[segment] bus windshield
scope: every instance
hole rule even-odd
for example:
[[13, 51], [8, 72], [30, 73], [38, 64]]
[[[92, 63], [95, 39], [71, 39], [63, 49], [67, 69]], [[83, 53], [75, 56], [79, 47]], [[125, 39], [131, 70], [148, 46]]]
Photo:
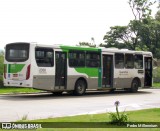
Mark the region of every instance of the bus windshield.
[[7, 61], [12, 62], [23, 62], [27, 60], [28, 60], [29, 56], [29, 43], [10, 43], [12, 44], [8, 44], [6, 47], [6, 53], [5, 57]]

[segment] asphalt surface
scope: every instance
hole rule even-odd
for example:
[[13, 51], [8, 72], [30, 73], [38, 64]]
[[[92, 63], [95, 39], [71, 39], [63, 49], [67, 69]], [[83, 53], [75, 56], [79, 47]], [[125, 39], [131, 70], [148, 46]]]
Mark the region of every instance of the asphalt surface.
[[83, 114], [90, 114], [115, 111], [115, 109], [114, 102], [118, 100], [120, 103], [119, 109], [122, 111], [127, 110], [125, 111], [153, 108], [160, 108], [160, 89], [142, 89], [137, 93], [129, 93], [122, 91], [116, 91], [115, 93], [99, 92], [87, 92], [86, 95], [82, 96], [73, 96], [64, 93], [62, 96], [56, 96], [50, 93], [32, 94], [7, 95], [0, 95], [0, 122], [8, 122], [12, 121], [21, 120], [23, 116], [27, 116], [27, 119], [36, 119], [47, 118], [56, 117], [69, 116]]

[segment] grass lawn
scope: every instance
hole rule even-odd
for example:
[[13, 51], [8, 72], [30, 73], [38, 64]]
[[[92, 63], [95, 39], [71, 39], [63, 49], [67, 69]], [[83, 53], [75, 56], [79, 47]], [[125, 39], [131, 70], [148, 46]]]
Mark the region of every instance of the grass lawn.
[[[82, 115], [66, 117], [51, 118], [45, 119], [31, 120], [31, 122], [109, 122], [109, 113], [105, 113], [101, 114], [94, 114]], [[148, 109], [135, 111], [131, 111], [127, 112], [129, 119], [130, 122], [160, 122], [160, 108], [154, 108], [152, 109]]]
[[24, 93], [32, 93], [43, 92], [40, 90], [38, 90], [30, 88], [18, 87], [0, 87], [0, 94], [11, 94]]
[[153, 87], [156, 88], [160, 88], [160, 83], [153, 83]]
[[[33, 120], [24, 120], [20, 122], [23, 122], [58, 122], [64, 122], [64, 125], [67, 122], [110, 122], [109, 115], [109, 113], [104, 113], [102, 114], [94, 114], [82, 115], [66, 117], [52, 118], [45, 119]], [[160, 122], [160, 108], [155, 108], [151, 109], [148, 109], [136, 111], [132, 111], [126, 112], [128, 115], [129, 121], [127, 122]], [[122, 131], [128, 131], [132, 130], [141, 131], [159, 131], [160, 129], [156, 128], [106, 128], [98, 128], [98, 130], [103, 131]], [[73, 131], [76, 129], [74, 128], [54, 128], [54, 130], [59, 131], [63, 130], [64, 131]], [[97, 131], [97, 129], [92, 128], [76, 128], [77, 131], [81, 131], [85, 130], [90, 131]], [[53, 129], [45, 128], [47, 129], [42, 128], [44, 129], [38, 129], [38, 131], [49, 131], [53, 130]]]

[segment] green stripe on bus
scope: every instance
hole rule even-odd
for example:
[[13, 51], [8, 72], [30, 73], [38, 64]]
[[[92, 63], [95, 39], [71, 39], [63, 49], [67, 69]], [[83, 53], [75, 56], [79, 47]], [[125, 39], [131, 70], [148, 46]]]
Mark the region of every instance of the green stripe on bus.
[[101, 51], [101, 49], [92, 47], [81, 47], [67, 46], [60, 46], [60, 47], [63, 51], [72, 50], [85, 51]]
[[89, 76], [90, 77], [98, 77], [98, 68], [89, 68], [85, 67], [87, 68], [75, 68], [76, 71], [80, 73], [83, 73]]
[[[85, 74], [89, 77], [96, 77], [98, 81], [98, 85], [96, 86], [101, 87], [102, 85], [102, 77], [101, 68], [97, 68], [99, 67], [95, 68], [84, 67], [82, 68], [75, 68], [75, 69], [77, 72]], [[70, 50], [85, 51], [93, 51], [101, 53], [102, 48], [101, 50], [101, 48], [91, 47], [76, 46], [60, 46], [60, 47], [63, 51], [64, 52], [68, 52]], [[68, 59], [68, 56], [67, 57]], [[101, 64], [101, 61], [100, 62]]]
[[8, 73], [10, 73], [10, 64], [8, 64]]
[[25, 65], [26, 64], [8, 64], [8, 73], [17, 73], [21, 71]]

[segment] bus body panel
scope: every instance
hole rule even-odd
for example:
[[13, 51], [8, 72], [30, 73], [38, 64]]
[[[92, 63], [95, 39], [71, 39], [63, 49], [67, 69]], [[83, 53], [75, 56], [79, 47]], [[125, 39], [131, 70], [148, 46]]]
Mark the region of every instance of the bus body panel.
[[[46, 67], [42, 65], [38, 65], [38, 58], [36, 61], [36, 55], [35, 57], [36, 51], [36, 49], [43, 49], [43, 48], [47, 50], [47, 49], [51, 49], [53, 50], [53, 54], [55, 52], [54, 51], [53, 47], [49, 46], [45, 47], [47, 46], [39, 45], [34, 45], [32, 49], [32, 53], [33, 51], [34, 53], [32, 56], [31, 60], [33, 64], [32, 63], [33, 70], [34, 68], [33, 73], [33, 88], [44, 90], [54, 90], [55, 80], [55, 65], [54, 65], [50, 67]], [[46, 50], [39, 50], [36, 52], [41, 51], [42, 53]], [[53, 63], [55, 64], [55, 58]], [[56, 56], [55, 55], [55, 54], [52, 55]]]
[[134, 78], [139, 78], [139, 79], [141, 83], [142, 88], [144, 85], [144, 73], [138, 73], [138, 70], [136, 69], [115, 69], [114, 73], [114, 77], [115, 81], [114, 86], [116, 88], [130, 88], [131, 86], [131, 84]]
[[[13, 61], [10, 62], [5, 59], [4, 64], [5, 69], [4, 85], [7, 86], [28, 87], [32, 87], [38, 89], [45, 90], [53, 92], [60, 91], [69, 91], [74, 90], [77, 80], [82, 79], [87, 83], [87, 89], [100, 89], [105, 90], [125, 88], [131, 88], [132, 81], [136, 78], [138, 78], [140, 82], [141, 87], [144, 87], [147, 80], [145, 77], [148, 77], [146, 73], [148, 71], [150, 71], [150, 76], [152, 72], [151, 59], [152, 61], [152, 54], [149, 52], [131, 51], [127, 50], [107, 49], [83, 47], [63, 46], [50, 46], [33, 44], [29, 44], [29, 55], [27, 60], [19, 62]], [[126, 67], [120, 69], [115, 66], [115, 53], [128, 54], [133, 54], [134, 57], [136, 53], [142, 54], [143, 58], [143, 68], [138, 69], [134, 68], [130, 69], [124, 68]], [[81, 52], [85, 54], [85, 66], [81, 67], [74, 66], [70, 66], [70, 52]], [[100, 59], [96, 60], [100, 62], [100, 66], [96, 67], [90, 67], [86, 66], [87, 64], [87, 53], [94, 54], [100, 54]], [[29, 69], [29, 78], [27, 78], [27, 73]], [[146, 62], [148, 66], [145, 70], [145, 67]], [[151, 86], [151, 82], [146, 85]]]
[[37, 89], [48, 90], [54, 90], [54, 82], [55, 76], [53, 75], [34, 75], [33, 78], [33, 87]]
[[76, 82], [79, 78], [83, 78], [87, 81], [88, 89], [96, 89], [98, 86], [98, 69], [94, 68], [69, 68], [68, 71], [68, 80], [69, 84], [67, 86], [68, 88], [66, 89], [72, 89], [73, 91], [74, 87], [74, 86]]
[[[101, 73], [99, 76], [99, 70], [102, 68], [98, 67], [100, 68], [91, 68], [84, 66], [86, 67], [70, 67], [69, 65], [69, 61], [67, 58], [67, 90], [74, 90], [74, 87], [77, 80], [82, 78], [83, 80], [84, 78], [87, 84], [87, 89], [97, 89], [97, 88], [101, 83], [99, 77], [101, 77]], [[68, 53], [69, 55], [69, 52], [74, 50], [75, 52], [77, 51], [98, 52], [96, 53], [100, 52], [100, 50], [95, 48], [88, 48], [76, 47], [64, 46], [60, 46], [60, 47], [63, 51]]]

